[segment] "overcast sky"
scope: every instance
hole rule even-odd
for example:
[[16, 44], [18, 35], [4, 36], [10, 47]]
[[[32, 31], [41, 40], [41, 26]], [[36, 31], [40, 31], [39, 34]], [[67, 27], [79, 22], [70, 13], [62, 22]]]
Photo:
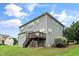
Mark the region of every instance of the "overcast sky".
[[66, 26], [68, 26], [74, 21], [75, 21], [79, 20], [79, 4], [75, 3], [77, 4], [73, 3], [75, 4], [67, 4], [69, 3], [66, 4], [62, 3], [64, 4], [59, 3], [55, 4], [57, 3], [51, 3], [47, 4], [43, 3], [45, 4], [39, 4], [35, 3], [37, 4], [25, 3], [19, 3], [15, 4], [7, 3], [0, 3], [0, 34], [4, 34], [9, 35], [15, 37], [17, 37], [19, 32], [19, 26], [21, 26], [21, 25], [26, 23], [31, 20], [45, 12], [48, 12], [49, 13], [59, 21]]

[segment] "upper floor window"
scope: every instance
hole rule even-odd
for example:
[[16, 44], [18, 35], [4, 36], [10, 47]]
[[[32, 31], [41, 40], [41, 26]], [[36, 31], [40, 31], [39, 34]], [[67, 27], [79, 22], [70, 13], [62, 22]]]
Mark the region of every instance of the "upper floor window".
[[38, 20], [37, 18], [36, 23], [39, 23], [39, 19]]
[[24, 29], [24, 27], [23, 27], [20, 28], [22, 32]]
[[32, 26], [33, 24], [34, 26], [34, 22], [32, 22], [28, 24], [28, 27]]
[[35, 24], [39, 23], [39, 19], [38, 19], [34, 21]]
[[21, 27], [21, 30], [25, 29], [23, 28], [25, 27]]
[[39, 23], [39, 19], [36, 20], [28, 24], [28, 27], [31, 27], [36, 24]]
[[28, 24], [28, 28], [32, 27], [34, 24], [34, 22], [32, 22]]

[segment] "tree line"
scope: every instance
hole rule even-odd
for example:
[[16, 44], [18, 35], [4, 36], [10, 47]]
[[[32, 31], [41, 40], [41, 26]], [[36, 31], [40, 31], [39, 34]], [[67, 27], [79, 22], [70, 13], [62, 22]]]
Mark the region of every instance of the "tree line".
[[73, 22], [70, 26], [65, 28], [64, 31], [64, 35], [68, 40], [68, 44], [70, 42], [74, 42], [75, 40], [76, 44], [79, 44], [79, 21], [75, 21], [77, 22]]

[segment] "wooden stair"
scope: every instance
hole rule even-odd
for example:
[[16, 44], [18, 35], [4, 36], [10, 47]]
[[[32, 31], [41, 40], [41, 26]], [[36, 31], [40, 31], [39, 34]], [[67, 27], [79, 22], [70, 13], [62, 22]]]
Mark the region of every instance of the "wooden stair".
[[26, 35], [26, 39], [23, 44], [23, 47], [28, 47], [28, 46], [32, 40], [33, 39], [29, 39], [29, 33], [27, 31]]
[[27, 31], [26, 35], [26, 39], [23, 44], [23, 47], [28, 47], [28, 46], [32, 40], [33, 39], [37, 39], [41, 38], [46, 39], [46, 34], [41, 32], [36, 32], [28, 33]]

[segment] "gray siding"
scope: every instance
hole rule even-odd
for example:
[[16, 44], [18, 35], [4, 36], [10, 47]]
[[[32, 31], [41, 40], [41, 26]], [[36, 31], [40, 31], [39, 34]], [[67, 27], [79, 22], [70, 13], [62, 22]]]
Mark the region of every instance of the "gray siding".
[[47, 31], [46, 44], [47, 48], [48, 46], [52, 46], [54, 43], [54, 41], [55, 37], [60, 36], [64, 35], [63, 34], [63, 26], [62, 26], [57, 22], [54, 20], [48, 15], [47, 16]]
[[26, 38], [26, 34], [24, 33], [18, 36], [18, 43], [20, 47], [23, 47], [23, 44]]

